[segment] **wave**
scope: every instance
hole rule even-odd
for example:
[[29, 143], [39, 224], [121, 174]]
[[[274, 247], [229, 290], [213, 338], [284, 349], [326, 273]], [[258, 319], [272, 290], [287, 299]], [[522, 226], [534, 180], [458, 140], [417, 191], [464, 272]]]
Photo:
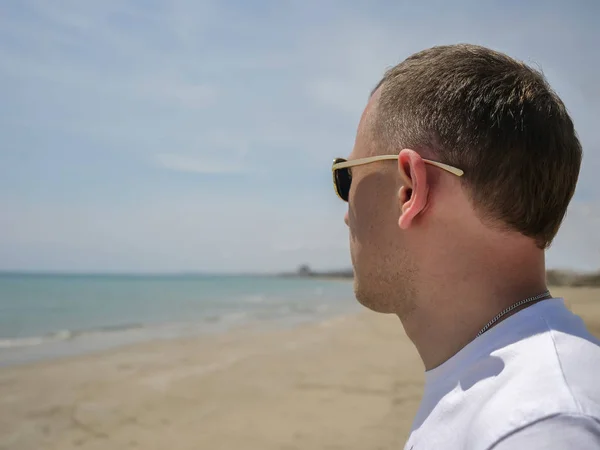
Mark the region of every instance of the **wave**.
[[17, 338], [7, 339], [0, 339], [0, 349], [5, 349], [26, 347], [30, 347], [52, 342], [63, 341], [71, 339], [73, 337], [73, 333], [69, 330], [61, 330], [47, 335]]
[[22, 337], [6, 338], [0, 338], [0, 350], [13, 349], [31, 347], [47, 344], [74, 340], [80, 338], [93, 337], [102, 335], [106, 335], [139, 331], [147, 331], [149, 336], [175, 332], [177, 336], [177, 330], [181, 331], [198, 329], [198, 326], [215, 324], [234, 323], [242, 321], [247, 317], [247, 313], [243, 312], [231, 312], [233, 313], [209, 315], [201, 318], [199, 322], [174, 322], [147, 324], [133, 323], [101, 326], [84, 330], [61, 330], [43, 335]]
[[51, 343], [71, 340], [82, 336], [123, 331], [128, 331], [145, 328], [143, 324], [135, 324], [112, 325], [104, 326], [86, 330], [61, 330], [43, 335], [37, 336], [21, 337], [0, 339], [0, 349], [10, 349], [36, 346]]
[[95, 328], [88, 330], [78, 332], [74, 332], [74, 336], [78, 336], [86, 334], [96, 333], [126, 331], [145, 328], [148, 326], [141, 323], [129, 323], [131, 324], [108, 325]]
[[[138, 323], [131, 323], [102, 326], [83, 330], [75, 330], [65, 329], [43, 335], [7, 338], [0, 338], [0, 350], [5, 350], [32, 347], [48, 344], [75, 340], [81, 338], [87, 338], [94, 339], [103, 335], [113, 335], [121, 333], [134, 333], [141, 331], [148, 334], [148, 337], [177, 336], [198, 331], [206, 331], [226, 329], [248, 321], [250, 322], [266, 320], [285, 320], [299, 316], [318, 316], [329, 311], [330, 307], [325, 303], [316, 304], [290, 303], [277, 305], [277, 307], [245, 310], [222, 311], [206, 315], [195, 321], [152, 323], [148, 324]], [[245, 297], [248, 303], [260, 303], [266, 300], [264, 296], [257, 295]], [[135, 334], [136, 338], [141, 337]]]
[[258, 294], [254, 295], [249, 295], [243, 298], [242, 301], [246, 303], [256, 304], [259, 303], [264, 303], [267, 299], [268, 298], [264, 295]]

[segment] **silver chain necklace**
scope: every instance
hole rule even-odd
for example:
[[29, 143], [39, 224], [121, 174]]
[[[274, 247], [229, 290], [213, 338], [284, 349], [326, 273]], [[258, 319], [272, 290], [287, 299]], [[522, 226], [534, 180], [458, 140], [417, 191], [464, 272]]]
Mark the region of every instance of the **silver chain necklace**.
[[546, 298], [551, 296], [549, 291], [547, 290], [542, 293], [537, 295], [520, 301], [507, 308], [501, 312], [497, 315], [484, 326], [479, 332], [476, 337], [478, 337], [484, 333], [495, 323], [502, 317], [508, 313], [522, 305]]

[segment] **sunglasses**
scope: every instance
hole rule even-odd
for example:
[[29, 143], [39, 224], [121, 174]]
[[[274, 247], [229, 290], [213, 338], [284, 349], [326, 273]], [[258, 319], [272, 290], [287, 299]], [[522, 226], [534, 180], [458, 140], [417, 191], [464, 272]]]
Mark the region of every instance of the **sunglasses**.
[[[333, 181], [336, 193], [342, 200], [347, 202], [349, 198], [349, 193], [352, 180], [352, 174], [350, 168], [354, 166], [363, 165], [378, 161], [389, 160], [397, 160], [399, 155], [383, 155], [379, 156], [369, 157], [349, 161], [342, 158], [336, 158], [333, 163], [332, 168]], [[464, 171], [455, 167], [439, 162], [423, 159], [424, 162], [431, 165], [442, 169], [459, 177], [464, 175]]]

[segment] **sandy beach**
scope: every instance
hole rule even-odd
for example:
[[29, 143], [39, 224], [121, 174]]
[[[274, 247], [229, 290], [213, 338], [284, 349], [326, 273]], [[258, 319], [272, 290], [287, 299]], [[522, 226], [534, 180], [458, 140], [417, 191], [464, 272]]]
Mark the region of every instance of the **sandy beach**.
[[[245, 329], [212, 336], [148, 343], [78, 357], [0, 369], [0, 449], [190, 449], [397, 449], [403, 446], [422, 393], [423, 366], [397, 319], [365, 311], [357, 315], [346, 316], [285, 330], [267, 330]], [[582, 288], [556, 288], [552, 294], [565, 297], [570, 308], [582, 316], [592, 331], [600, 337], [600, 289]]]

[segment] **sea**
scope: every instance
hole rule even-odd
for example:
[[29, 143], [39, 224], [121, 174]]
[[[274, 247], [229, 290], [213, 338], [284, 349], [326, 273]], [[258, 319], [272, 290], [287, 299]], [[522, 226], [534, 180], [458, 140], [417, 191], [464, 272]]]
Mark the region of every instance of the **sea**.
[[354, 297], [351, 280], [267, 276], [149, 275], [100, 275], [0, 274], [0, 366], [13, 365], [88, 353], [151, 340], [168, 339], [223, 332], [240, 327], [292, 327], [302, 323], [323, 321], [342, 314], [353, 313], [360, 309]]

